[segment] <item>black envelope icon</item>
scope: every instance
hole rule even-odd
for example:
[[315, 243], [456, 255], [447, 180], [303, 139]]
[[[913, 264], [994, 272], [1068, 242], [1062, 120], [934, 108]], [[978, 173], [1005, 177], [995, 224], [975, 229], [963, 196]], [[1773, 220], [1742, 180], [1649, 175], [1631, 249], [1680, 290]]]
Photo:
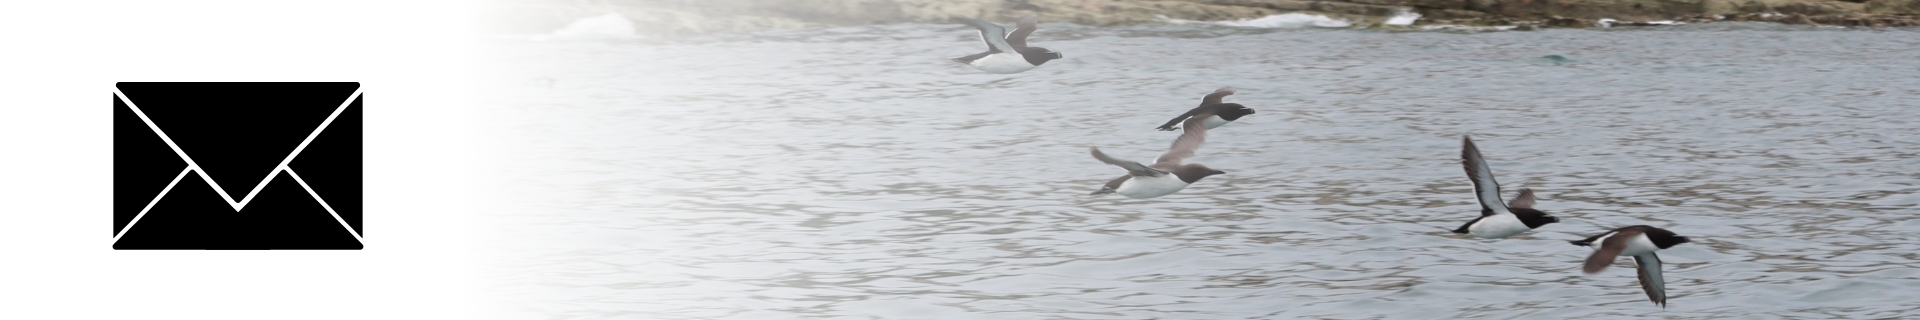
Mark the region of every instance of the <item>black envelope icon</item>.
[[191, 83], [121, 82], [114, 96], [114, 249], [362, 249], [362, 176], [361, 95], [358, 82], [306, 83]]

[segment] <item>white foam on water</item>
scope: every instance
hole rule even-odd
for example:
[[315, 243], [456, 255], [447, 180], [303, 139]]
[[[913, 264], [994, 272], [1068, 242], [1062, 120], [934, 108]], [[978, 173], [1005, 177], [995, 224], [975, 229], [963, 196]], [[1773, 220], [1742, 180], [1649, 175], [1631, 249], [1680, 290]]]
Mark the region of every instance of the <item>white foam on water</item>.
[[1395, 10], [1395, 14], [1387, 19], [1385, 25], [1403, 26], [1407, 26], [1411, 25], [1421, 17], [1421, 14], [1413, 12], [1407, 8], [1399, 8]]
[[1459, 31], [1504, 31], [1517, 28], [1517, 26], [1477, 26], [1455, 25], [1428, 25], [1420, 27], [1421, 30]]
[[561, 29], [554, 32], [553, 36], [559, 38], [622, 38], [635, 36], [635, 28], [632, 21], [617, 13], [609, 13], [604, 15], [579, 19]]
[[1604, 28], [1610, 28], [1612, 23], [1618, 20], [1607, 18], [1597, 19], [1596, 23], [1599, 27]]
[[1352, 26], [1351, 22], [1320, 15], [1297, 13], [1288, 13], [1252, 19], [1212, 22], [1214, 24], [1238, 27], [1261, 28], [1302, 28], [1311, 27], [1334, 28], [1343, 28]]

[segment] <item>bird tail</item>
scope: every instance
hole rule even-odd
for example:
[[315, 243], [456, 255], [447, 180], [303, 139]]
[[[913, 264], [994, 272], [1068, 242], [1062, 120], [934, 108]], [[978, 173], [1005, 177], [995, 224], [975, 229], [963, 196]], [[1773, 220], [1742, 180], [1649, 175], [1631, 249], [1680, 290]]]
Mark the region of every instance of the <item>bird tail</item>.
[[1090, 194], [1091, 195], [1110, 194], [1115, 193], [1115, 190], [1112, 188], [1103, 188]]

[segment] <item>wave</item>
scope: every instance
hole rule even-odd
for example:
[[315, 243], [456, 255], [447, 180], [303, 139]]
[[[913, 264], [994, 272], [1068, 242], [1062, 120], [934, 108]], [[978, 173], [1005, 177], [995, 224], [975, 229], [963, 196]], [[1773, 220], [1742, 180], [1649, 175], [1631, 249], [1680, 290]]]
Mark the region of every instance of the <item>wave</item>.
[[1405, 8], [1399, 8], [1395, 10], [1395, 14], [1387, 19], [1384, 23], [1385, 25], [1400, 26], [1407, 26], [1411, 25], [1419, 19], [1423, 15], [1413, 12], [1409, 9]]
[[1472, 32], [1495, 31], [1504, 31], [1516, 29], [1519, 26], [1480, 26], [1452, 25], [1428, 25], [1419, 27], [1419, 30], [1432, 31], [1459, 31]]
[[1597, 19], [1596, 24], [1600, 27], [1605, 28], [1609, 28], [1616, 25], [1625, 26], [1670, 26], [1687, 24], [1685, 22], [1681, 22], [1670, 20], [1664, 20], [1637, 22], [1633, 21], [1621, 21], [1609, 18]]
[[1246, 20], [1214, 22], [1217, 24], [1229, 26], [1259, 28], [1300, 28], [1309, 27], [1342, 28], [1349, 27], [1353, 24], [1345, 20], [1332, 18], [1320, 15], [1297, 13], [1288, 13]]
[[1202, 23], [1236, 27], [1255, 28], [1305, 28], [1310, 27], [1333, 28], [1344, 28], [1353, 26], [1351, 22], [1321, 15], [1298, 13], [1285, 13], [1287, 14], [1272, 15], [1259, 18], [1230, 21], [1223, 21], [1207, 22], [1168, 18], [1160, 15], [1160, 18], [1170, 23], [1180, 24], [1195, 23]]

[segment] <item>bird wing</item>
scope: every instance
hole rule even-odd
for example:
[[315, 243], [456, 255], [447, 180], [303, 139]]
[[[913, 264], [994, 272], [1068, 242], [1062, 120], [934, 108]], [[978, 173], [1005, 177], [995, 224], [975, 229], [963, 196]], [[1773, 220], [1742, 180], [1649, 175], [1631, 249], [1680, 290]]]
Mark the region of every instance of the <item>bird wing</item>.
[[1601, 271], [1608, 267], [1619, 255], [1626, 248], [1628, 240], [1641, 234], [1642, 230], [1630, 228], [1624, 228], [1617, 231], [1612, 235], [1607, 237], [1595, 250], [1584, 263], [1583, 270], [1586, 273], [1596, 273]]
[[1104, 163], [1120, 167], [1128, 171], [1131, 176], [1158, 176], [1166, 173], [1146, 166], [1134, 161], [1121, 160], [1110, 157], [1101, 152], [1096, 146], [1090, 150], [1093, 157]]
[[1010, 33], [1006, 35], [1005, 40], [1013, 49], [1023, 49], [1027, 48], [1026, 39], [1031, 33], [1037, 29], [1037, 18], [1034, 14], [1029, 14], [1018, 21], [1015, 29]]
[[1223, 97], [1237, 93], [1232, 87], [1223, 87], [1207, 95], [1203, 98], [1203, 102], [1199, 106], [1203, 106], [1217, 104], [1222, 102]]
[[1651, 301], [1663, 307], [1663, 309], [1666, 305], [1667, 297], [1664, 286], [1664, 280], [1662, 274], [1662, 263], [1656, 254], [1652, 252], [1648, 252], [1643, 254], [1632, 256], [1638, 268], [1638, 274], [1640, 285]]
[[1183, 133], [1173, 142], [1168, 151], [1156, 159], [1155, 166], [1161, 166], [1170, 168], [1179, 166], [1184, 159], [1193, 156], [1199, 147], [1204, 143], [1207, 128], [1204, 123], [1206, 116], [1194, 116], [1187, 119], [1183, 125]]
[[1483, 216], [1509, 212], [1501, 199], [1498, 183], [1494, 178], [1492, 171], [1481, 155], [1477, 148], [1468, 136], [1463, 136], [1462, 163], [1466, 173], [1473, 183], [1477, 199], [1483, 208]]
[[990, 51], [997, 52], [1016, 52], [1003, 36], [1007, 33], [1004, 28], [995, 24], [979, 20], [967, 18], [956, 18], [962, 23], [973, 27], [979, 30], [982, 39], [988, 46]]
[[1510, 208], [1525, 208], [1530, 209], [1536, 204], [1536, 197], [1530, 188], [1523, 188], [1515, 199], [1508, 202], [1507, 207]]

